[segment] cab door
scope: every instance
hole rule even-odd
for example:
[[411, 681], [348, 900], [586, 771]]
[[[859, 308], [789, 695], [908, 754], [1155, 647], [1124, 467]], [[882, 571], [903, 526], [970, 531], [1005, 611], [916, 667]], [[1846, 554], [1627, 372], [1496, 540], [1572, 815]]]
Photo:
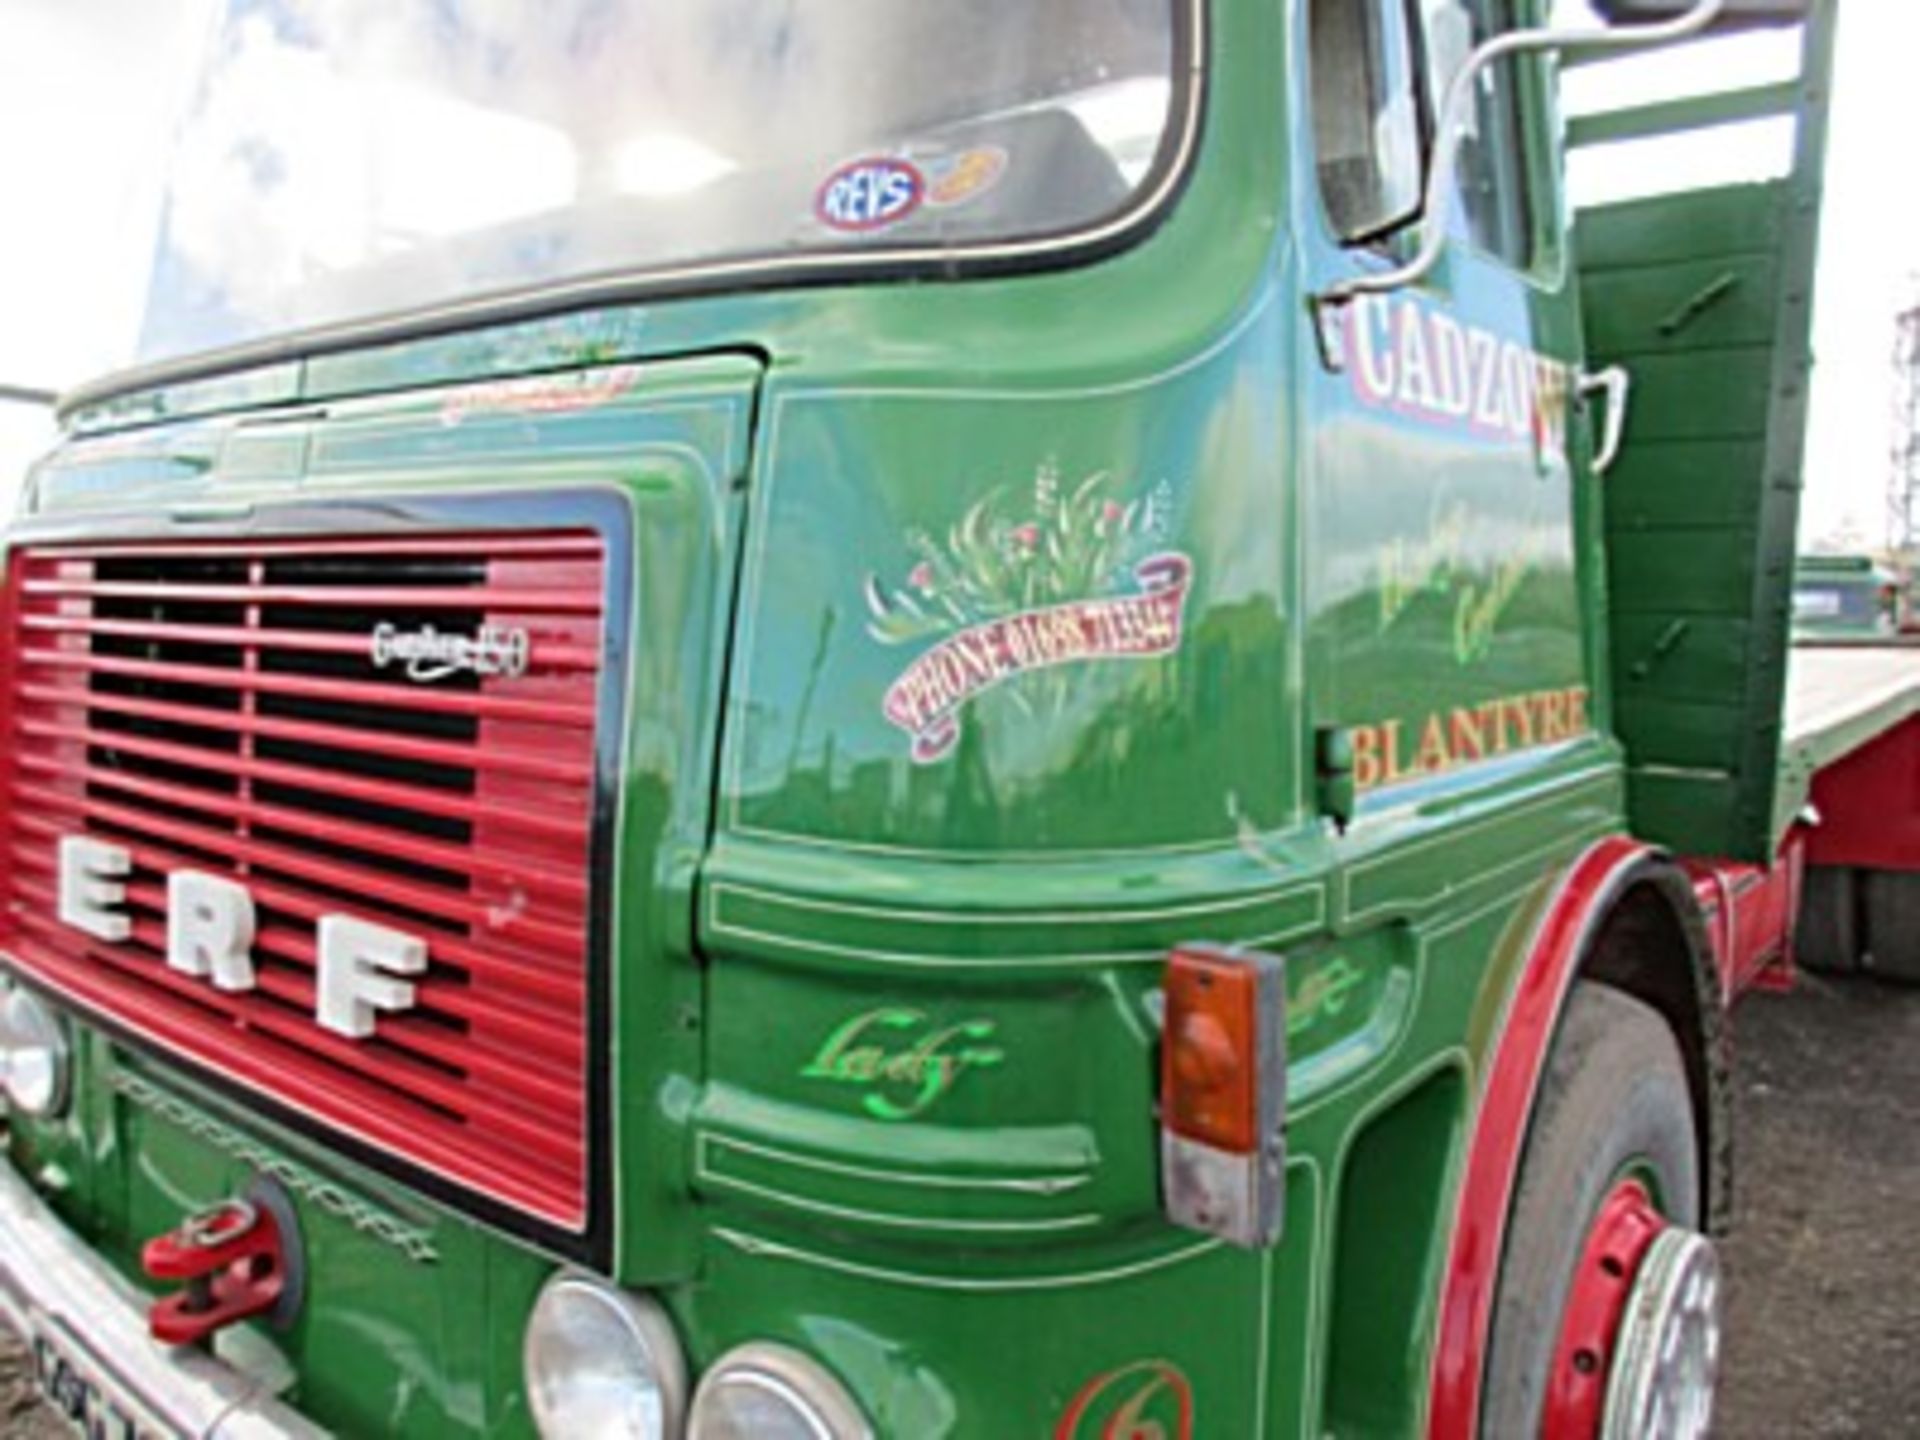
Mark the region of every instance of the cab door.
[[1545, 68], [1534, 58], [1501, 65], [1478, 90], [1447, 211], [1428, 220], [1417, 217], [1422, 151], [1431, 146], [1441, 96], [1474, 44], [1539, 17], [1528, 0], [1310, 0], [1304, 7], [1308, 124], [1297, 189], [1305, 286], [1318, 296], [1347, 278], [1396, 265], [1413, 252], [1420, 224], [1445, 224], [1449, 241], [1438, 266], [1418, 285], [1318, 307], [1317, 355], [1304, 364], [1310, 425], [1302, 459], [1310, 722], [1324, 757], [1350, 748], [1361, 828], [1376, 814], [1591, 757], [1592, 709], [1576, 562], [1575, 494], [1566, 420], [1578, 336], [1575, 303], [1567, 279]]

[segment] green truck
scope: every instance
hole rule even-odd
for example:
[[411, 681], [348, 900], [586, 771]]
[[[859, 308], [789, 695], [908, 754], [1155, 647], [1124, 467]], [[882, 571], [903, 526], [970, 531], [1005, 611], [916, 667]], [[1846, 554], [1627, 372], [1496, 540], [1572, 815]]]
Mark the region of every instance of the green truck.
[[[1608, 0], [1582, 29], [1551, 32], [1539, 0], [730, 0], [684, 5], [229, 2], [178, 133], [139, 344], [126, 369], [61, 398], [62, 439], [29, 476], [0, 588], [0, 1070], [8, 1105], [0, 1194], [0, 1314], [27, 1338], [46, 1397], [88, 1436], [437, 1435], [1184, 1440], [1276, 1435], [1699, 1436], [1708, 1424], [1719, 1348], [1731, 996], [1786, 974], [1804, 885], [1828, 965], [1883, 964], [1919, 854], [1873, 785], [1914, 765], [1914, 677], [1879, 651], [1845, 652], [1797, 711], [1783, 705], [1834, 0]], [[1568, 169], [1732, 123], [1785, 129], [1777, 175], [1568, 210]], [[1785, 48], [1772, 78], [1561, 114], [1580, 63], [1673, 42]]]

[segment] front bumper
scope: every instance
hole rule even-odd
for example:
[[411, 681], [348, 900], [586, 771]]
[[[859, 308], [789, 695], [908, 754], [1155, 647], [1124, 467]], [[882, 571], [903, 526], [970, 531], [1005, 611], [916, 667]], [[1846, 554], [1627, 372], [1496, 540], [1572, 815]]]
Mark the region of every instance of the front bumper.
[[318, 1437], [326, 1434], [276, 1398], [263, 1382], [197, 1348], [161, 1346], [148, 1335], [145, 1300], [99, 1259], [64, 1224], [7, 1163], [0, 1161], [0, 1318], [23, 1335], [55, 1333], [65, 1344], [83, 1349], [93, 1369], [125, 1399], [167, 1431], [208, 1440], [263, 1440], [267, 1437]]

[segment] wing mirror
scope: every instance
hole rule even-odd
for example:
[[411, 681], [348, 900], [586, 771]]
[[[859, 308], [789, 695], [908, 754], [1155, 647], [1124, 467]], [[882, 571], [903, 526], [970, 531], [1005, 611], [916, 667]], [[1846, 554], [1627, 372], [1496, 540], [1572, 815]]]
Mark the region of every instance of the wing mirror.
[[1322, 313], [1364, 294], [1387, 294], [1416, 284], [1432, 272], [1446, 244], [1445, 211], [1454, 184], [1461, 147], [1470, 127], [1477, 82], [1492, 67], [1513, 56], [1550, 51], [1575, 52], [1623, 51], [1666, 44], [1694, 37], [1723, 16], [1763, 15], [1772, 20], [1790, 20], [1804, 14], [1806, 0], [1619, 0], [1598, 0], [1596, 7], [1608, 20], [1639, 21], [1584, 29], [1529, 28], [1498, 35], [1473, 50], [1453, 74], [1440, 109], [1431, 164], [1418, 214], [1425, 219], [1420, 246], [1412, 258], [1393, 269], [1351, 276], [1314, 297], [1315, 308]]

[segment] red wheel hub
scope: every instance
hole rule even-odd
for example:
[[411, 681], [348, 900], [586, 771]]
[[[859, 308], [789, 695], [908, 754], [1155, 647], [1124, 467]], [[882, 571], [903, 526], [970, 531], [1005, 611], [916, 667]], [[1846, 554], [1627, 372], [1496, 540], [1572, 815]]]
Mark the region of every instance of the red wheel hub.
[[1622, 1324], [1638, 1273], [1650, 1247], [1668, 1225], [1639, 1181], [1621, 1181], [1602, 1204], [1589, 1231], [1568, 1294], [1544, 1408], [1542, 1429], [1545, 1440], [1591, 1440], [1599, 1434], [1607, 1397], [1609, 1376]]

